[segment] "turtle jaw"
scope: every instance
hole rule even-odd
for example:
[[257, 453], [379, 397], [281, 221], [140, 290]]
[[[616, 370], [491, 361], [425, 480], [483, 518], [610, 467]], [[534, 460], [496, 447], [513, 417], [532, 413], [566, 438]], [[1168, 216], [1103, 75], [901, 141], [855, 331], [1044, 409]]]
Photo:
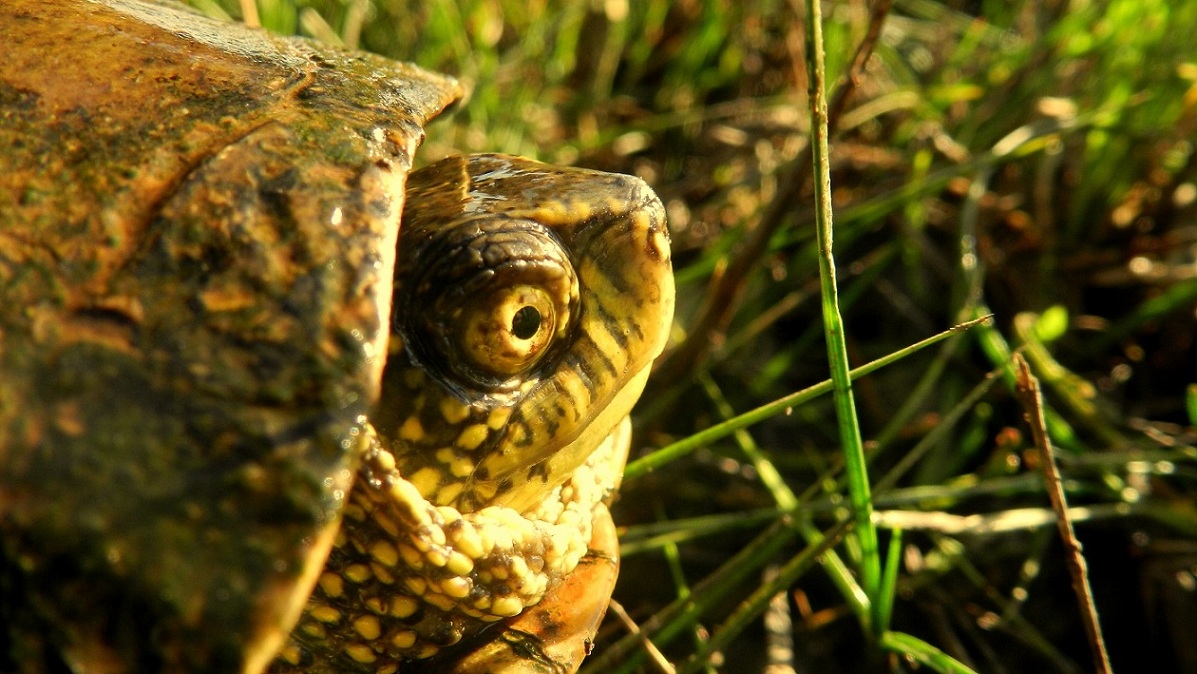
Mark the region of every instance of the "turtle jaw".
[[[564, 480], [582, 463], [590, 459], [614, 451], [622, 458], [610, 466], [612, 474], [603, 476], [606, 491], [611, 492], [618, 488], [630, 441], [630, 420], [629, 413], [643, 391], [652, 366], [646, 365], [624, 385], [589, 423], [577, 437], [557, 448], [536, 470], [546, 476], [558, 476], [557, 482]], [[528, 481], [525, 488], [511, 490], [496, 496], [493, 505], [502, 505], [523, 512], [536, 506], [544, 497], [544, 486], [538, 482]], [[608, 449], [608, 445], [617, 445], [624, 444], [622, 451]]]

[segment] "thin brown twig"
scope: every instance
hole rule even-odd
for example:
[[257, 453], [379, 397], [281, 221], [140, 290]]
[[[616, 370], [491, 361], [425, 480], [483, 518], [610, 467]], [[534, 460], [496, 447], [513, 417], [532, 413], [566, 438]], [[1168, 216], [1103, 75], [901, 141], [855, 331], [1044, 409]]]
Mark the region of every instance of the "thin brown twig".
[[668, 660], [652, 642], [641, 630], [639, 625], [630, 617], [620, 603], [612, 598], [609, 603], [609, 609], [630, 632], [640, 637], [641, 643], [657, 670], [666, 674], [675, 674], [676, 670]]
[[1013, 357], [1017, 372], [1017, 390], [1034, 443], [1040, 454], [1048, 495], [1056, 515], [1059, 532], [1064, 545], [1073, 587], [1082, 616], [1085, 630], [1091, 648], [1096, 672], [1100, 674], [1112, 674], [1111, 668], [1087, 574], [1087, 566], [1069, 514], [1066, 499], [1054, 453], [1046, 431], [1041, 395], [1038, 383], [1022, 353], [1015, 353]]
[[[722, 273], [713, 279], [698, 315], [685, 342], [658, 366], [655, 381], [674, 383], [695, 373], [699, 364], [704, 361], [731, 319], [749, 275], [765, 252], [772, 237], [798, 206], [800, 191], [797, 186], [808, 183], [812, 169], [811, 147], [809, 143], [781, 172], [776, 184], [791, 187], [780, 192], [761, 215], [759, 223], [748, 235], [743, 247]], [[865, 67], [879, 38], [883, 24], [893, 0], [878, 0], [871, 11], [869, 27], [856, 52], [846, 78], [837, 88], [828, 105], [828, 134], [834, 132], [850, 97], [863, 77]]]

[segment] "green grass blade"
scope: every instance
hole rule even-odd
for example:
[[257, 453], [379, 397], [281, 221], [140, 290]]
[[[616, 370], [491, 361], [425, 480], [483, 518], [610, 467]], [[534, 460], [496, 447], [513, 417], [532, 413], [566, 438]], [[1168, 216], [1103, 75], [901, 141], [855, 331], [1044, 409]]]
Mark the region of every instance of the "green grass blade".
[[823, 536], [818, 544], [810, 546], [790, 559], [778, 572], [776, 577], [756, 588], [731, 614], [727, 619], [713, 630], [711, 638], [678, 668], [678, 674], [691, 674], [706, 666], [711, 655], [724, 649], [736, 635], [743, 631], [749, 622], [754, 620], [764, 612], [773, 596], [793, 584], [795, 580], [817, 563], [819, 556], [830, 550], [846, 530], [846, 524], [841, 524]]
[[634, 672], [647, 655], [639, 647], [642, 639], [650, 639], [656, 644], [664, 646], [697, 622], [699, 618], [740, 589], [740, 583], [748, 574], [763, 568], [797, 535], [798, 531], [790, 517], [783, 517], [756, 537], [738, 553], [720, 565], [719, 569], [694, 585], [688, 598], [675, 600], [641, 625], [641, 634], [629, 634], [585, 662], [580, 674], [617, 673]]
[[842, 320], [839, 309], [833, 248], [833, 226], [828, 137], [828, 128], [821, 4], [816, 0], [807, 0], [805, 31], [811, 114], [813, 177], [815, 188], [816, 229], [819, 243], [819, 264], [822, 311], [831, 377], [834, 387], [834, 401], [849, 493], [855, 524], [854, 535], [861, 551], [860, 584], [871, 605], [871, 611], [857, 615], [868, 633], [879, 627], [880, 556], [876, 530], [872, 521], [872, 505], [865, 453], [856, 413]]
[[878, 619], [877, 628], [884, 633], [888, 629], [896, 593], [898, 571], [901, 564], [902, 536], [903, 530], [899, 528], [894, 528], [888, 545], [881, 585], [879, 591], [877, 615]]
[[[632, 479], [657, 469], [719, 439], [729, 436], [738, 430], [758, 423], [794, 407], [832, 391], [834, 387], [830, 379], [780, 398], [668, 445], [648, 455], [629, 463], [625, 471], [625, 479]], [[862, 377], [962, 331], [988, 320], [989, 316], [984, 316], [956, 326], [852, 370], [848, 373], [853, 380]]]
[[881, 637], [881, 645], [882, 649], [903, 655], [938, 672], [946, 674], [975, 674], [974, 670], [944, 653], [930, 644], [909, 634], [887, 631]]

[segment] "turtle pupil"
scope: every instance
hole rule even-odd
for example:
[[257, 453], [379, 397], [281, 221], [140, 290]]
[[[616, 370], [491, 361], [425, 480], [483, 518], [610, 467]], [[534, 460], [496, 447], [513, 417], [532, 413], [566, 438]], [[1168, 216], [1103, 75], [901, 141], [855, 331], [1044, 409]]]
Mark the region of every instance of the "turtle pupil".
[[511, 330], [515, 337], [526, 340], [531, 338], [537, 334], [541, 324], [541, 314], [534, 306], [524, 306], [515, 313], [512, 319]]

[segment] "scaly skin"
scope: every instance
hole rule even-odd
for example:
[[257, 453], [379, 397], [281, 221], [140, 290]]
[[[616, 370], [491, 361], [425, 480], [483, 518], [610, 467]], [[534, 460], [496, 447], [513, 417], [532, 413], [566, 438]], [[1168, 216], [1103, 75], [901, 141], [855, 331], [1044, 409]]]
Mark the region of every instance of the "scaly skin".
[[[342, 531], [285, 660], [305, 671], [323, 671], [313, 663], [330, 663], [330, 671], [394, 671], [404, 659], [429, 657], [495, 621], [520, 615], [573, 573], [588, 549], [596, 517], [608, 517], [604, 503], [617, 486], [627, 449], [626, 416], [642, 387], [648, 366], [662, 348], [672, 314], [672, 281], [663, 212], [659, 201], [635, 178], [547, 166], [511, 156], [454, 157], [412, 174], [409, 187], [410, 220], [405, 220], [396, 275], [395, 327], [374, 436], [367, 437], [367, 461], [347, 508]], [[549, 336], [515, 337], [510, 324], [519, 307], [504, 307], [507, 297], [527, 298], [543, 291], [545, 301], [540, 328]], [[520, 357], [501, 372], [479, 372], [463, 349], [487, 349], [506, 340]], [[497, 314], [495, 333], [481, 342], [467, 329], [478, 312]]]

